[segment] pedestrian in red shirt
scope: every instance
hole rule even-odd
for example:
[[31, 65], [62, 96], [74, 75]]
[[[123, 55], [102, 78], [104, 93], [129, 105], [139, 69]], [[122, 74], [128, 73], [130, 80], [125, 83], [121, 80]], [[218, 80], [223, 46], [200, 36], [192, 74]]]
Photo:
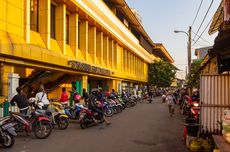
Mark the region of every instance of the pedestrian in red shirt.
[[66, 88], [64, 87], [63, 86], [62, 91], [60, 101], [63, 105], [67, 105], [68, 103], [68, 94], [66, 92]]

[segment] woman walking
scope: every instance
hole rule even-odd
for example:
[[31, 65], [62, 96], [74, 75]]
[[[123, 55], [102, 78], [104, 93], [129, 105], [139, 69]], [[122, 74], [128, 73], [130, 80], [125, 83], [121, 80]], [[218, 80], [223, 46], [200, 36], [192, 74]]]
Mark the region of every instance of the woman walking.
[[170, 117], [172, 117], [174, 114], [174, 102], [173, 95], [171, 91], [170, 90], [167, 94], [166, 99], [168, 105]]

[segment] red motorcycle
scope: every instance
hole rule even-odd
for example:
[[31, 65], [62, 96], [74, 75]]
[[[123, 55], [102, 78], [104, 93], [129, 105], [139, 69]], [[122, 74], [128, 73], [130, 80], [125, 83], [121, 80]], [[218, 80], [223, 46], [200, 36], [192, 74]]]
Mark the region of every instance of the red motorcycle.
[[193, 120], [196, 120], [196, 123], [199, 123], [200, 107], [200, 106], [199, 102], [195, 101], [194, 100], [191, 104], [191, 108], [190, 113], [191, 113], [191, 117], [195, 119]]
[[95, 112], [92, 111], [87, 108], [82, 108], [80, 114], [80, 126], [83, 130], [84, 129], [91, 126], [96, 125], [99, 123], [105, 122], [104, 121], [103, 116], [100, 115], [99, 112], [100, 111], [96, 112], [100, 109], [96, 109], [95, 108]]
[[48, 137], [51, 134], [52, 130], [52, 126], [51, 122], [48, 118], [43, 115], [43, 111], [38, 110], [34, 110], [31, 114], [30, 116], [25, 115], [15, 112], [10, 112], [11, 122], [13, 123], [14, 127], [16, 130], [16, 132], [23, 132], [25, 131], [27, 133], [33, 132], [36, 137], [40, 139], [44, 139]]

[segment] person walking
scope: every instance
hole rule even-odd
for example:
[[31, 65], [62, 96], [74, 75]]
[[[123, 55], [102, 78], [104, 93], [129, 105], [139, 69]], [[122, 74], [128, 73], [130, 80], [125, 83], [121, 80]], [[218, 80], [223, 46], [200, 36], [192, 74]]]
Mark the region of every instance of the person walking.
[[172, 117], [174, 114], [174, 102], [173, 95], [171, 91], [169, 91], [166, 96], [166, 100], [168, 105], [170, 117]]
[[29, 104], [28, 100], [26, 96], [23, 92], [21, 88], [22, 87], [17, 87], [16, 90], [18, 94], [13, 97], [10, 102], [12, 106], [13, 105], [14, 107], [15, 103], [16, 103], [18, 107], [21, 114], [27, 115], [28, 110], [29, 108]]
[[44, 89], [45, 88], [40, 87], [39, 92], [37, 93], [35, 97], [38, 102], [39, 104], [39, 102], [43, 103], [43, 109], [46, 110], [47, 110], [49, 105], [49, 101], [46, 93]]
[[89, 95], [86, 91], [86, 89], [83, 89], [83, 96], [81, 96], [85, 99], [84, 100], [86, 107], [88, 105]]
[[63, 86], [61, 95], [60, 100], [61, 104], [67, 106], [68, 104], [68, 95], [66, 91], [66, 88], [64, 87]]

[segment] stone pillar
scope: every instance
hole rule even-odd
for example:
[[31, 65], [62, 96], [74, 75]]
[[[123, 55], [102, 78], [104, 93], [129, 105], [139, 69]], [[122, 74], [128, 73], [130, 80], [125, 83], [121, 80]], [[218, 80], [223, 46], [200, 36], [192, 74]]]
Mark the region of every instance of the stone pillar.
[[16, 89], [19, 85], [19, 75], [14, 73], [14, 67], [13, 65], [9, 65], [1, 63], [1, 67], [0, 69], [1, 69], [0, 73], [1, 71], [1, 76], [2, 88], [1, 95], [5, 97], [5, 98], [9, 100], [7, 101], [11, 100], [11, 99], [16, 93]]
[[9, 73], [8, 76], [8, 84], [9, 82], [8, 91], [8, 101], [10, 101], [13, 97], [13, 96], [17, 94], [16, 89], [19, 85], [19, 78], [20, 78], [18, 74], [13, 73]]
[[113, 68], [113, 58], [114, 44], [114, 40], [110, 39], [109, 41], [109, 45], [108, 56], [108, 67]]

